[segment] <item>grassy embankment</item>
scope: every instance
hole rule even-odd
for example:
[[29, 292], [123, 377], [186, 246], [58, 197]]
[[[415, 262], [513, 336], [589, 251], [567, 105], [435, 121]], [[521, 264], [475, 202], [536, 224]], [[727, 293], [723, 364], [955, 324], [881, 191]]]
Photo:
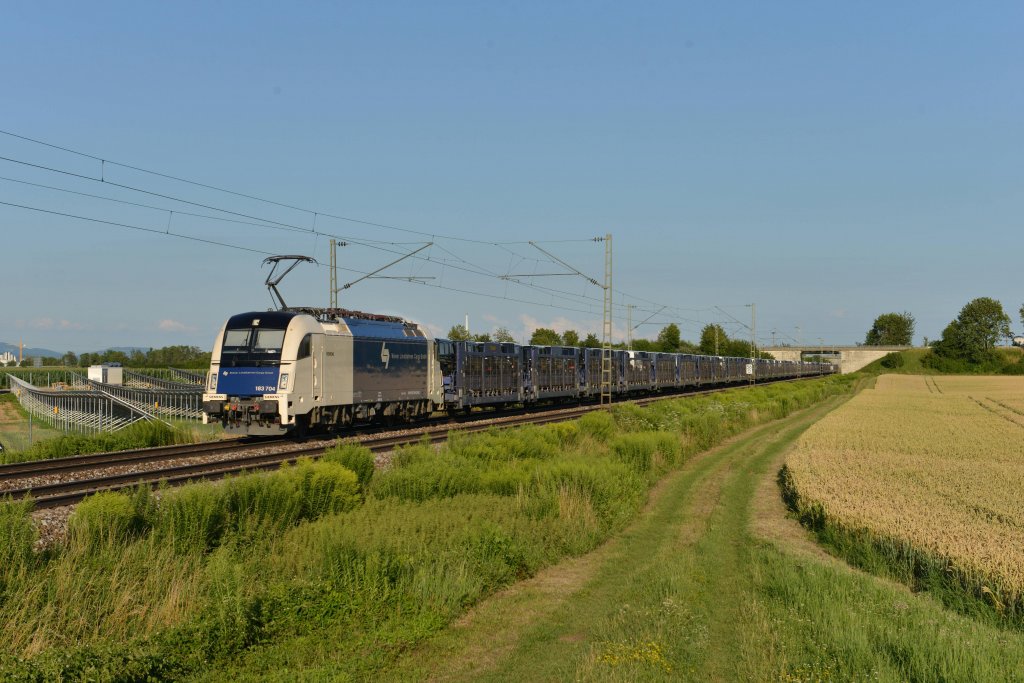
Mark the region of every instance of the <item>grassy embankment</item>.
[[952, 612], [926, 594], [912, 594], [904, 586], [860, 572], [824, 553], [795, 520], [787, 518], [775, 476], [799, 434], [842, 400], [835, 400], [745, 433], [739, 438], [691, 461], [659, 483], [639, 520], [597, 551], [549, 569], [489, 599], [454, 626], [432, 638], [381, 673], [380, 680], [504, 681], [510, 680], [895, 681], [999, 681], [1024, 679], [1024, 634]]
[[1024, 349], [1016, 347], [1001, 347], [994, 350], [990, 362], [980, 363], [971, 363], [964, 361], [935, 361], [932, 350], [928, 348], [916, 348], [890, 354], [862, 368], [861, 372], [865, 374], [879, 374], [884, 373], [922, 375], [964, 374], [975, 375], [997, 374], [1018, 375], [1024, 374]]
[[[25, 677], [172, 678], [195, 675], [211, 678], [368, 676], [388, 667], [401, 653], [439, 631], [485, 597], [567, 557], [583, 556], [630, 522], [642, 506], [650, 486], [701, 451], [753, 425], [778, 418], [850, 388], [849, 377], [828, 379], [731, 391], [711, 397], [663, 401], [645, 410], [625, 405], [567, 424], [457, 437], [439, 451], [424, 445], [402, 450], [391, 470], [371, 476], [365, 452], [347, 446], [332, 457], [360, 473], [363, 502], [348, 510], [351, 495], [336, 473], [328, 476], [343, 503], [309, 506], [309, 486], [319, 475], [266, 474], [253, 484], [203, 485], [165, 493], [157, 504], [147, 495], [105, 497], [75, 517], [124, 520], [97, 524], [77, 520], [67, 543], [43, 555], [33, 553], [23, 506], [6, 506], [0, 536], [10, 540], [0, 592], [0, 620], [7, 638], [0, 673]], [[117, 530], [103, 534], [77, 528]]]
[[1024, 379], [1015, 377], [916, 377], [882, 376], [875, 390], [865, 392], [808, 431], [790, 457], [782, 477], [788, 502], [825, 545], [855, 565], [898, 580], [918, 590], [928, 590], [952, 608], [996, 624], [1024, 626], [1024, 549], [1019, 541], [1024, 515], [1020, 492], [1024, 484], [1024, 449], [1020, 437], [1024, 422]]

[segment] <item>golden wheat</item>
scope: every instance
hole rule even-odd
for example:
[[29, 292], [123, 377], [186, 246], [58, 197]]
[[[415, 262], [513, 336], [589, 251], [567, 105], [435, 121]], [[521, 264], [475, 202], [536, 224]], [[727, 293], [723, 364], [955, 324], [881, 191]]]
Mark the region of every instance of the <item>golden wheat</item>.
[[996, 588], [1004, 599], [1019, 600], [1024, 590], [1024, 377], [933, 377], [882, 375], [874, 389], [864, 391], [803, 434], [786, 461], [802, 504], [820, 504], [829, 520], [848, 529], [864, 529], [876, 535], [910, 543], [915, 548], [946, 561], [976, 584]]

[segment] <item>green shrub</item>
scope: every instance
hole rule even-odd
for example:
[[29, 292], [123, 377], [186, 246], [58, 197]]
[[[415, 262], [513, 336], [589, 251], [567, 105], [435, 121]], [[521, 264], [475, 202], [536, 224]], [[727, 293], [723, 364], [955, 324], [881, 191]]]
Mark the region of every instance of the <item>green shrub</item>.
[[68, 521], [68, 532], [71, 543], [81, 549], [87, 549], [101, 547], [111, 543], [121, 543], [145, 533], [151, 525], [152, 501], [147, 489], [140, 487], [134, 493], [106, 492], [98, 493], [88, 497], [78, 504]]
[[214, 489], [214, 484], [196, 484], [165, 492], [160, 502], [158, 520], [155, 531], [160, 540], [169, 543], [178, 553], [197, 552], [205, 552], [213, 548], [224, 535], [227, 525], [227, 509], [223, 502], [223, 493]]
[[1011, 363], [1004, 366], [1001, 371], [1001, 374], [1008, 375], [1024, 375], [1024, 359], [1015, 363]]
[[493, 427], [482, 433], [470, 434], [463, 432], [452, 432], [445, 447], [446, 452], [485, 463], [493, 463], [511, 460], [534, 459], [550, 459], [558, 456], [564, 448], [557, 432], [547, 427], [527, 425], [513, 429], [501, 429]]
[[883, 367], [890, 369], [895, 369], [903, 367], [905, 364], [905, 359], [902, 353], [898, 352], [891, 352], [882, 358], [880, 362]]
[[627, 433], [614, 437], [610, 443], [612, 452], [616, 458], [631, 467], [635, 471], [646, 476], [652, 469], [655, 444], [648, 433]]
[[579, 430], [582, 434], [590, 436], [601, 443], [606, 442], [616, 433], [616, 426], [615, 421], [610, 412], [605, 410], [599, 410], [587, 413], [580, 418], [577, 423]]
[[373, 477], [375, 469], [375, 459], [373, 454], [367, 447], [352, 443], [345, 443], [336, 446], [325, 453], [322, 460], [326, 462], [335, 462], [350, 470], [356, 474], [361, 489], [365, 491]]
[[286, 466], [272, 474], [244, 475], [217, 483], [202, 483], [165, 492], [159, 508], [157, 535], [172, 544], [177, 552], [206, 552], [221, 544], [227, 539], [245, 543], [255, 542], [277, 535], [298, 523], [353, 509], [361, 500], [357, 476], [350, 470], [335, 462], [314, 462], [304, 459], [293, 466]]
[[375, 479], [371, 492], [378, 498], [394, 497], [400, 500], [421, 502], [433, 498], [447, 498], [462, 494], [479, 493], [483, 487], [480, 469], [476, 463], [464, 457], [447, 454], [435, 454], [432, 459], [422, 459], [398, 466], [382, 473]]
[[655, 414], [647, 408], [628, 403], [614, 405], [611, 412], [615, 425], [619, 430], [629, 432], [637, 432], [652, 431], [658, 429], [658, 425], [654, 418]]

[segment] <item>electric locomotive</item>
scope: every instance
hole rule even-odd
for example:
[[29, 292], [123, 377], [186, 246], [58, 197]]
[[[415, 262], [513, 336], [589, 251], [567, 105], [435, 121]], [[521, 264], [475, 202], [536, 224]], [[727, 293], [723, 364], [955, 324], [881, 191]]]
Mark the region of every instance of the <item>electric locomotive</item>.
[[251, 312], [231, 316], [222, 328], [214, 344], [203, 406], [205, 423], [219, 422], [228, 432], [262, 435], [280, 434], [293, 431], [301, 434], [311, 428], [342, 428], [354, 422], [391, 419], [410, 420], [429, 415], [443, 403], [444, 393], [434, 341], [429, 333], [419, 325], [398, 318], [338, 309], [291, 308], [277, 311]]

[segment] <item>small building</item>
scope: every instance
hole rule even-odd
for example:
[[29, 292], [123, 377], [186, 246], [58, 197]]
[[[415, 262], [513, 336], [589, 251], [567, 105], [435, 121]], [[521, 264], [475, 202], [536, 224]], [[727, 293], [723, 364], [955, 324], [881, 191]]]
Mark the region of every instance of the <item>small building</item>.
[[89, 367], [88, 372], [88, 380], [96, 382], [114, 385], [123, 385], [123, 367], [115, 367], [105, 364], [103, 365], [94, 365]]

